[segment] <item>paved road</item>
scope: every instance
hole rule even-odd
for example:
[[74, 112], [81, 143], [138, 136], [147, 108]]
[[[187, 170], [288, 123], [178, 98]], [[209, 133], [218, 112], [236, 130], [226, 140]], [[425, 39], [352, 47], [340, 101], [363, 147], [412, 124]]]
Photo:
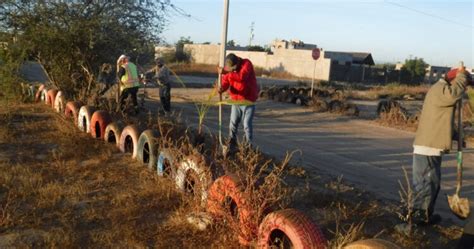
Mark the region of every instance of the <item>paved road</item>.
[[[260, 101], [257, 105], [257, 110], [254, 122], [255, 143], [265, 152], [280, 158], [288, 151], [300, 150], [302, 154], [295, 154], [294, 161], [299, 163], [307, 170], [316, 174], [323, 172], [336, 176], [343, 175], [344, 179], [362, 189], [376, 193], [378, 197], [383, 199], [398, 200], [399, 180], [403, 180], [402, 166], [410, 171], [414, 133], [379, 126], [368, 120], [355, 119], [337, 115], [321, 113], [313, 113], [308, 109], [294, 105], [269, 101]], [[463, 224], [450, 212], [444, 194], [453, 194], [455, 189], [455, 157], [447, 154], [444, 158], [442, 173], [442, 189], [438, 200], [436, 212], [441, 214], [446, 219], [451, 219], [458, 224]], [[183, 111], [183, 117], [193, 124], [197, 122], [197, 112], [191, 100], [203, 99], [210, 89], [173, 89], [173, 108]], [[465, 162], [464, 183], [462, 195], [474, 201], [474, 168], [472, 164], [474, 156], [471, 150], [466, 150], [465, 155]], [[213, 131], [217, 131], [217, 108], [211, 108], [206, 120], [206, 125]], [[223, 116], [224, 132], [227, 135], [227, 129], [230, 107], [226, 105]], [[149, 92], [151, 98], [157, 100], [158, 93], [154, 89]], [[157, 103], [153, 101], [152, 105], [156, 107]]]

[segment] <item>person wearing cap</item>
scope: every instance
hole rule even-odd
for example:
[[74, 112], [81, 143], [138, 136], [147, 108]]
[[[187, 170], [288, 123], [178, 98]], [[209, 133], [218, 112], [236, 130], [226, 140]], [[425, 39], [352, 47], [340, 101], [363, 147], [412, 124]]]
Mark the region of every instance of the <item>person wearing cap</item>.
[[241, 58], [232, 53], [226, 56], [224, 68], [218, 68], [218, 73], [222, 74], [222, 83], [220, 89], [218, 89], [219, 95], [228, 90], [233, 103], [231, 107], [231, 112], [229, 130], [229, 151], [232, 151], [235, 147], [237, 140], [237, 133], [239, 124], [242, 120], [244, 129], [246, 142], [251, 145], [253, 137], [253, 128], [252, 123], [255, 110], [255, 101], [257, 100], [259, 91], [253, 66], [250, 60]]
[[469, 73], [462, 66], [448, 72], [443, 80], [442, 78], [432, 86], [427, 93], [424, 101], [420, 118], [413, 146], [414, 150], [412, 167], [413, 179], [414, 197], [412, 203], [412, 217], [415, 224], [421, 225], [434, 224], [440, 221], [441, 217], [434, 213], [434, 209], [437, 197], [440, 189], [441, 173], [440, 168], [442, 160], [442, 155], [451, 149], [454, 131], [453, 128], [454, 115], [456, 104], [462, 97], [468, 85], [472, 84], [472, 80]]
[[125, 101], [130, 94], [132, 97], [132, 101], [136, 112], [138, 112], [138, 106], [137, 95], [140, 84], [139, 81], [137, 66], [133, 63], [129, 61], [129, 57], [125, 55], [121, 55], [117, 61], [118, 71], [117, 75], [119, 79], [120, 85], [120, 97], [119, 102], [122, 109], [125, 105]]
[[171, 91], [170, 76], [170, 72], [168, 68], [164, 65], [164, 63], [163, 59], [159, 58], [155, 60], [156, 66], [151, 69], [152, 70], [147, 71], [147, 73], [153, 73], [155, 74], [153, 78], [156, 79], [156, 80], [160, 87], [160, 101], [162, 105], [163, 110], [166, 112], [170, 112], [171, 110]]

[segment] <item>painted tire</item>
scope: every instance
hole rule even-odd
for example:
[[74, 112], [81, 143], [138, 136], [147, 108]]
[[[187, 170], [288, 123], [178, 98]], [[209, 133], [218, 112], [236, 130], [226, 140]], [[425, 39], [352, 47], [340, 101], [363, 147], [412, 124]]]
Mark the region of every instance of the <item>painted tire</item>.
[[104, 138], [104, 136], [107, 125], [111, 123], [112, 119], [108, 112], [101, 110], [94, 112], [91, 118], [90, 125], [90, 132], [93, 138], [105, 139]]
[[79, 109], [80, 111], [81, 104], [80, 102], [68, 101], [65, 107], [64, 114], [66, 118], [71, 119], [71, 118], [73, 119], [75, 124], [77, 124], [78, 123], [77, 118], [78, 120]]
[[214, 179], [213, 177], [212, 170], [214, 168], [203, 155], [192, 155], [186, 157], [180, 162], [175, 179], [176, 183], [178, 189], [194, 196], [196, 200], [200, 201], [202, 206], [205, 206], [207, 199], [208, 194], [208, 190]]
[[254, 212], [244, 192], [244, 188], [239, 178], [235, 175], [225, 175], [216, 179], [212, 184], [208, 192], [207, 205], [208, 212], [217, 219], [221, 219], [226, 216], [232, 216], [239, 224], [240, 229], [238, 237], [241, 244], [248, 247], [252, 241], [257, 237], [258, 227], [257, 221], [253, 218]]
[[78, 118], [78, 122], [77, 124], [79, 129], [84, 132], [89, 133], [90, 133], [90, 123], [92, 115], [94, 111], [94, 108], [89, 106], [82, 106], [79, 111]]
[[48, 91], [50, 90], [45, 87], [41, 92], [40, 95], [40, 100], [46, 104], [49, 104], [47, 103], [48, 97], [47, 97], [48, 95]]
[[45, 85], [43, 84], [41, 84], [38, 89], [35, 95], [35, 102], [39, 102], [41, 99], [43, 90], [45, 89]]
[[58, 91], [55, 98], [54, 103], [54, 109], [59, 113], [63, 113], [65, 109], [65, 99], [64, 95], [62, 91]]
[[139, 133], [138, 128], [134, 125], [127, 125], [123, 130], [120, 137], [119, 148], [121, 152], [126, 153], [132, 153], [132, 158], [135, 159], [137, 155], [138, 147], [138, 143]]
[[162, 149], [159, 154], [157, 162], [157, 173], [159, 176], [166, 177], [174, 180], [177, 173], [177, 164], [176, 159], [173, 155], [169, 149]]
[[153, 169], [157, 163], [158, 157], [158, 146], [157, 139], [156, 139], [159, 135], [160, 134], [156, 131], [152, 130], [145, 130], [140, 136], [138, 140], [138, 146], [137, 157], [138, 161], [148, 166], [148, 168]]
[[258, 247], [267, 249], [272, 248], [283, 248], [320, 249], [327, 248], [327, 242], [320, 228], [310, 220], [311, 219], [299, 211], [294, 209], [284, 209], [268, 214], [259, 226], [258, 239]]
[[50, 106], [54, 108], [55, 98], [58, 92], [56, 89], [51, 89], [47, 91], [46, 102], [46, 104], [52, 105]]
[[400, 249], [400, 247], [393, 243], [385, 240], [379, 239], [369, 239], [365, 240], [362, 240], [351, 243], [343, 247], [343, 249]]
[[106, 126], [106, 128], [104, 134], [104, 138], [105, 142], [110, 143], [115, 143], [118, 148], [120, 145], [120, 140], [122, 128], [116, 123], [114, 122], [111, 123]]

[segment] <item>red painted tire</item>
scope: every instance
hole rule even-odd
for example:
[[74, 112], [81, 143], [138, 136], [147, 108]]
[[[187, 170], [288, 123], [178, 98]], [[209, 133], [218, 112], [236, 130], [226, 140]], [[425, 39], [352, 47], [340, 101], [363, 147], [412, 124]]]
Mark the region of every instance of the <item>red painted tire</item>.
[[41, 84], [38, 89], [35, 95], [35, 102], [39, 102], [41, 100], [41, 96], [44, 89], [45, 89], [45, 85], [43, 84]]
[[119, 148], [121, 152], [125, 153], [127, 152], [132, 153], [132, 158], [135, 159], [137, 155], [138, 147], [138, 141], [140, 133], [139, 134], [138, 128], [134, 125], [127, 125], [123, 130], [121, 134], [120, 139]]
[[118, 123], [113, 122], [108, 125], [107, 126], [104, 133], [104, 138], [105, 142], [110, 143], [115, 143], [118, 148], [120, 144], [120, 140], [122, 129], [122, 127], [117, 124]]
[[221, 219], [226, 216], [230, 215], [237, 219], [239, 224], [240, 229], [238, 237], [241, 244], [247, 246], [257, 237], [258, 224], [254, 217], [254, 211], [247, 199], [243, 190], [243, 186], [239, 178], [235, 175], [225, 175], [216, 179], [212, 184], [208, 192], [207, 205], [208, 212], [217, 219]]
[[77, 120], [79, 112], [80, 109], [82, 105], [80, 102], [75, 101], [70, 101], [66, 103], [64, 114], [67, 119], [73, 119], [75, 124], [77, 124], [78, 121]]
[[90, 132], [90, 123], [92, 115], [94, 111], [94, 108], [90, 106], [82, 106], [79, 111], [78, 118], [78, 122], [77, 124], [80, 130], [85, 132], [88, 133]]
[[111, 123], [112, 119], [108, 112], [101, 110], [95, 112], [94, 113], [91, 118], [90, 125], [90, 132], [92, 136], [92, 137], [97, 138], [104, 139], [104, 136], [107, 125]]
[[65, 99], [64, 95], [62, 91], [58, 91], [55, 98], [54, 105], [53, 105], [55, 110], [59, 113], [63, 113], [65, 108]]
[[52, 106], [54, 109], [54, 104], [55, 98], [58, 92], [56, 89], [51, 89], [47, 91], [46, 104], [48, 104]]
[[327, 248], [327, 242], [320, 228], [310, 220], [311, 219], [299, 211], [294, 209], [285, 209], [280, 211], [272, 212], [266, 216], [260, 225], [258, 235], [258, 247], [267, 249], [272, 248], [284, 248], [319, 249]]

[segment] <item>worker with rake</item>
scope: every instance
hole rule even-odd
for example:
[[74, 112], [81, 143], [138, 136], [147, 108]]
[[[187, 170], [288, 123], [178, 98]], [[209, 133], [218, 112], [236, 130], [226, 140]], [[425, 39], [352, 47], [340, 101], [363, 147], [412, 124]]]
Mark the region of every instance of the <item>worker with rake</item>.
[[238, 127], [242, 120], [245, 134], [245, 142], [252, 146], [253, 132], [253, 128], [252, 123], [255, 110], [255, 101], [257, 100], [259, 91], [253, 66], [250, 60], [241, 58], [232, 53], [226, 56], [224, 68], [218, 68], [218, 73], [222, 74], [222, 83], [220, 89], [218, 89], [219, 95], [228, 90], [231, 98], [231, 112], [229, 130], [229, 145], [228, 152], [232, 153], [236, 148]]
[[430, 225], [438, 223], [441, 219], [439, 215], [434, 213], [434, 209], [436, 201], [440, 188], [442, 155], [451, 149], [454, 131], [453, 129], [456, 104], [460, 101], [465, 92], [467, 86], [473, 83], [470, 75], [465, 69], [462, 64], [459, 68], [449, 71], [444, 78], [435, 83], [429, 90], [425, 98], [413, 146], [414, 147], [412, 168], [413, 172], [413, 180], [414, 194], [410, 205], [412, 208], [412, 223], [419, 225]]
[[171, 110], [171, 91], [170, 76], [170, 72], [168, 68], [164, 65], [164, 63], [163, 59], [159, 58], [155, 59], [156, 66], [151, 69], [145, 73], [153, 73], [154, 75], [153, 77], [159, 85], [160, 91], [159, 90], [160, 100], [164, 112], [169, 113]]

